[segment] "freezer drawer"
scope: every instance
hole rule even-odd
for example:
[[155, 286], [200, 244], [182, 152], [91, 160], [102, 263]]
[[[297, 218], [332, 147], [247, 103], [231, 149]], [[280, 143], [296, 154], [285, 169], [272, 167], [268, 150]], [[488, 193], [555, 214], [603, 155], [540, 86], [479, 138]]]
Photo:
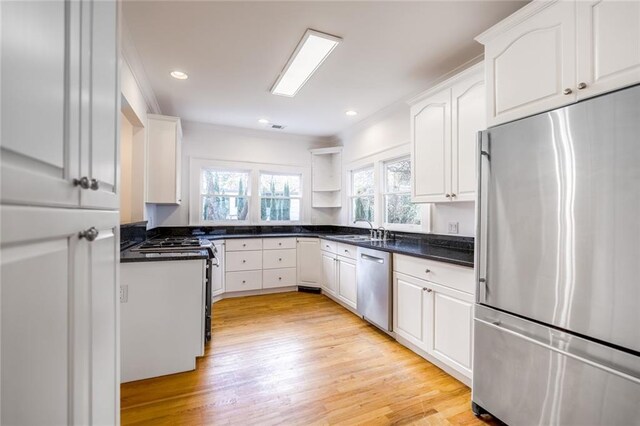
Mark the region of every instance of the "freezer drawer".
[[640, 418], [640, 357], [624, 352], [497, 311], [476, 304], [473, 385], [473, 401], [507, 424], [574, 425], [637, 425]]

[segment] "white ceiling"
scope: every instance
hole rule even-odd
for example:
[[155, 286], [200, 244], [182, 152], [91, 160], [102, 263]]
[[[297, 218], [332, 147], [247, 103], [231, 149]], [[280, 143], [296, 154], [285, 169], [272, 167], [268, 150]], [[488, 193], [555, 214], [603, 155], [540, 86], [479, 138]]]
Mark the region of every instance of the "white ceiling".
[[[272, 131], [319, 136], [334, 135], [386, 106], [426, 89], [433, 80], [482, 53], [482, 46], [472, 40], [475, 36], [524, 5], [523, 1], [329, 2], [291, 1], [287, 2], [143, 1], [126, 0], [123, 6], [124, 20], [163, 113], [178, 116], [186, 120], [257, 129], [266, 128], [256, 121], [261, 117], [288, 127]], [[307, 27], [342, 37], [342, 42], [294, 98], [274, 96], [269, 91]], [[171, 70], [182, 70], [189, 74], [189, 80], [180, 81], [168, 76]], [[348, 117], [343, 113], [351, 108], [359, 112], [357, 117]]]

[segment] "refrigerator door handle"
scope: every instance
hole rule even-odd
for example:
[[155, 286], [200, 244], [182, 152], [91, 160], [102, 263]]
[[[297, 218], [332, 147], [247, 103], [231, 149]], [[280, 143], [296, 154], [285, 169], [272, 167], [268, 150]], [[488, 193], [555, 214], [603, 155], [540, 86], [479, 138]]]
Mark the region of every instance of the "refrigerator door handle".
[[624, 372], [598, 362], [589, 359], [549, 344], [507, 328], [501, 321], [493, 321], [489, 322], [479, 318], [474, 319], [485, 325], [524, 340], [528, 342], [542, 347], [546, 349], [599, 369], [634, 383], [640, 385], [640, 378], [628, 374]]
[[478, 165], [477, 170], [477, 188], [476, 221], [475, 256], [476, 272], [476, 302], [481, 303], [485, 303], [487, 294], [487, 250], [488, 244], [487, 237], [488, 223], [487, 219], [488, 209], [488, 198], [490, 163], [490, 135], [489, 131], [482, 131], [477, 133], [477, 151], [476, 160]]

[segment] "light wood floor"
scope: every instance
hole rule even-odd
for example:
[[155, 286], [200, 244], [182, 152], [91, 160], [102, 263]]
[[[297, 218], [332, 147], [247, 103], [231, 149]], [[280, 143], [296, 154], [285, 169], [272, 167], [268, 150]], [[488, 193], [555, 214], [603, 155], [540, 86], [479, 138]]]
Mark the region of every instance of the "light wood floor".
[[304, 293], [282, 293], [273, 295], [228, 299], [215, 303], [213, 311], [213, 339], [204, 357], [199, 358], [196, 371], [124, 384], [121, 389], [122, 424], [185, 425], [216, 424], [250, 425], [365, 424], [445, 424], [470, 425], [483, 423], [474, 417], [470, 409], [470, 389], [324, 296]]

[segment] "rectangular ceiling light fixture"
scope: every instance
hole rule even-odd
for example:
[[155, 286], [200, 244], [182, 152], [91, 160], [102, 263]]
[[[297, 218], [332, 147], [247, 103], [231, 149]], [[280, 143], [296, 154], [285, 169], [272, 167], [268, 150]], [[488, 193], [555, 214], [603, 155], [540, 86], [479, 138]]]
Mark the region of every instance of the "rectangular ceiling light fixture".
[[331, 35], [319, 32], [308, 28], [271, 90], [271, 93], [282, 96], [293, 97], [320, 66], [341, 40], [341, 38]]

